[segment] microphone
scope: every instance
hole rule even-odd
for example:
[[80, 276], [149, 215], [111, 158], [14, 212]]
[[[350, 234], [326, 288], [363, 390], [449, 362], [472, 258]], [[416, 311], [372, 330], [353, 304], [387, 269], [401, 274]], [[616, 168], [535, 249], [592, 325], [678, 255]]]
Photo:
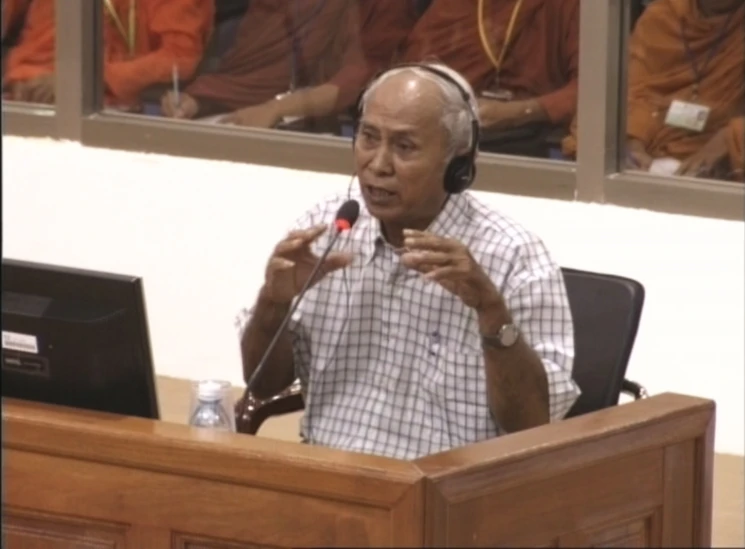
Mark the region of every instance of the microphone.
[[310, 275], [275, 333], [259, 363], [249, 379], [246, 388], [246, 394], [250, 394], [259, 378], [259, 374], [264, 368], [268, 358], [271, 354], [300, 302], [316, 277], [325, 260], [333, 248], [341, 233], [351, 229], [358, 219], [360, 211], [360, 205], [355, 199], [344, 202], [337, 212], [333, 225], [335, 230], [330, 242], [316, 263]]

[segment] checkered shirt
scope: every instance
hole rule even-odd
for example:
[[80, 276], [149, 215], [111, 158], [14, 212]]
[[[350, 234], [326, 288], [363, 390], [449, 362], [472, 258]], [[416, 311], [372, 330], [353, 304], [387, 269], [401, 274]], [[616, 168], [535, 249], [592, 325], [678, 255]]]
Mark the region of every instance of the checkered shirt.
[[[481, 337], [475, 312], [435, 282], [425, 281], [420, 274], [401, 265], [399, 253], [383, 239], [378, 221], [370, 216], [357, 190], [351, 195], [361, 203], [361, 214], [354, 228], [341, 236], [334, 249], [352, 252], [354, 264], [325, 278], [307, 293], [288, 326], [292, 336], [295, 369], [303, 390], [306, 408], [301, 424], [301, 435], [306, 442], [342, 449], [403, 459], [411, 459], [494, 437], [501, 433], [489, 410]], [[440, 236], [454, 238], [466, 245], [504, 297], [521, 335], [541, 358], [548, 376], [551, 420], [562, 419], [580, 393], [571, 376], [574, 348], [572, 319], [562, 275], [542, 242], [535, 236], [467, 193], [453, 195], [427, 231]], [[347, 194], [323, 201], [299, 220], [294, 228], [307, 228], [322, 223], [331, 223]], [[252, 311], [243, 308], [236, 321], [240, 336]], [[330, 230], [313, 245], [319, 256], [330, 241]]]

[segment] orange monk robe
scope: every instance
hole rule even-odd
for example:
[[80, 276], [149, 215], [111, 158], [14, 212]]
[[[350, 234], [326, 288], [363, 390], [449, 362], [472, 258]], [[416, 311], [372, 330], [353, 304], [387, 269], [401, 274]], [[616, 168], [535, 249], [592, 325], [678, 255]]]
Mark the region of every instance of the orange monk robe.
[[[700, 14], [695, 0], [655, 0], [646, 9], [637, 22], [629, 45], [627, 127], [627, 138], [639, 140], [652, 158], [673, 157], [683, 161], [700, 149], [741, 110], [745, 97], [745, 25], [745, 3], [736, 12], [723, 16], [705, 18]], [[695, 73], [689, 60], [681, 35], [681, 20], [699, 70], [704, 71], [699, 87], [699, 97], [695, 102], [712, 108], [705, 129], [701, 133], [665, 125], [666, 112], [673, 100], [693, 101]], [[724, 24], [728, 28], [721, 47], [706, 66], [706, 59]], [[576, 132], [562, 144], [565, 154], [576, 155]]]
[[293, 77], [293, 56], [296, 62], [294, 72], [296, 89], [330, 83], [339, 86], [337, 111], [353, 104], [366, 81], [390, 62], [397, 49], [413, 26], [416, 16], [411, 2], [403, 0], [252, 0], [239, 26], [234, 44], [226, 54], [215, 72], [201, 75], [184, 90], [201, 102], [211, 103], [216, 111], [234, 110], [263, 103], [290, 89]]
[[[178, 69], [180, 78], [188, 78], [192, 76], [202, 57], [213, 26], [214, 0], [113, 0], [113, 4], [126, 31], [130, 1], [134, 1], [136, 8], [136, 38], [134, 55], [130, 55], [126, 38], [122, 35], [111, 16], [104, 9], [104, 75], [107, 103], [122, 105], [137, 104], [140, 92], [154, 84], [171, 82], [174, 64]], [[55, 0], [32, 0], [18, 46], [12, 49], [8, 56], [4, 85], [32, 79], [55, 71]]]
[[745, 181], [745, 115], [732, 120], [726, 130], [730, 165], [731, 169], [734, 173], [737, 180]]
[[[516, 99], [539, 99], [552, 124], [568, 124], [576, 112], [579, 57], [579, 0], [524, 0], [518, 15], [501, 71], [499, 87], [511, 91]], [[406, 43], [403, 58], [408, 62], [439, 60], [461, 73], [479, 94], [494, 86], [496, 71], [481, 42], [478, 25], [478, 0], [434, 0], [415, 27]], [[515, 1], [484, 0], [485, 28], [494, 56], [499, 58]]]
[[413, 2], [405, 0], [358, 0], [356, 24], [350, 33], [341, 68], [331, 79], [329, 83], [337, 86], [340, 92], [335, 105], [337, 111], [353, 105], [366, 85], [378, 73], [389, 67], [416, 23], [418, 16]]
[[22, 20], [27, 9], [32, 0], [2, 0], [2, 15], [0, 19], [1, 36], [4, 39], [8, 30], [22, 23]]

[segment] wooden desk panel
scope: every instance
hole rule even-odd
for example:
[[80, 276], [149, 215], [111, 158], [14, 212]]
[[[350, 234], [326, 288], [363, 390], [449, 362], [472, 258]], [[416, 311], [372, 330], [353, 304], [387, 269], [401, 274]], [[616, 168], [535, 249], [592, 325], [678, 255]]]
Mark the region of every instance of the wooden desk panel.
[[7, 549], [174, 549], [224, 549], [319, 546], [413, 546], [674, 547], [710, 546], [714, 402], [686, 396], [668, 394], [408, 462], [261, 438], [196, 429], [187, 426], [7, 400], [3, 400], [4, 466], [3, 533]]
[[715, 410], [712, 401], [679, 395], [668, 394], [417, 460], [417, 464], [427, 478], [427, 511], [425, 539], [426, 546], [518, 547], [702, 547], [710, 545], [713, 441]]
[[420, 546], [422, 531], [410, 525], [421, 523], [423, 499], [422, 475], [412, 463], [284, 442], [191, 428], [186, 426], [17, 402], [5, 402], [3, 411], [5, 476], [4, 529], [11, 547], [55, 548], [75, 536], [94, 546], [140, 549], [147, 547], [188, 547], [223, 548], [238, 543], [240, 547], [367, 546]]

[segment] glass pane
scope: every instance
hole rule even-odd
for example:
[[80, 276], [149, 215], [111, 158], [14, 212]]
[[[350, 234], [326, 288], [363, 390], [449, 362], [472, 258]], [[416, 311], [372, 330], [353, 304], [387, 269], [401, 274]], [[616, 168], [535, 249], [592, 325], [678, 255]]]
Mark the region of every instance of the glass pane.
[[414, 28], [404, 50], [404, 60], [418, 61], [434, 58], [447, 64], [465, 76], [478, 95], [482, 125], [481, 151], [542, 158], [564, 159], [560, 145], [576, 112], [579, 56], [579, 0], [524, 0], [506, 1], [484, 0], [434, 0]]
[[146, 11], [147, 0], [139, 0], [135, 33], [126, 26], [130, 0], [112, 0], [104, 18], [108, 62], [106, 74], [107, 106], [141, 114], [190, 120], [202, 124], [220, 124], [352, 136], [357, 100], [366, 83], [378, 72], [400, 61], [440, 60], [465, 75], [480, 97], [484, 119], [483, 150], [547, 158], [561, 158], [561, 141], [576, 110], [579, 0], [462, 1], [457, 0], [217, 0], [214, 15], [201, 0], [182, 0], [159, 4], [160, 8]]
[[743, 181], [745, 92], [745, 3], [741, 0], [694, 0], [688, 1], [654, 0], [638, 6], [627, 51], [628, 59], [627, 72], [626, 123], [621, 162], [622, 169], [664, 176], [675, 176], [728, 181]]
[[54, 105], [55, 95], [55, 80], [54, 76], [55, 42], [54, 0], [2, 0], [2, 54], [3, 100], [41, 104]]

